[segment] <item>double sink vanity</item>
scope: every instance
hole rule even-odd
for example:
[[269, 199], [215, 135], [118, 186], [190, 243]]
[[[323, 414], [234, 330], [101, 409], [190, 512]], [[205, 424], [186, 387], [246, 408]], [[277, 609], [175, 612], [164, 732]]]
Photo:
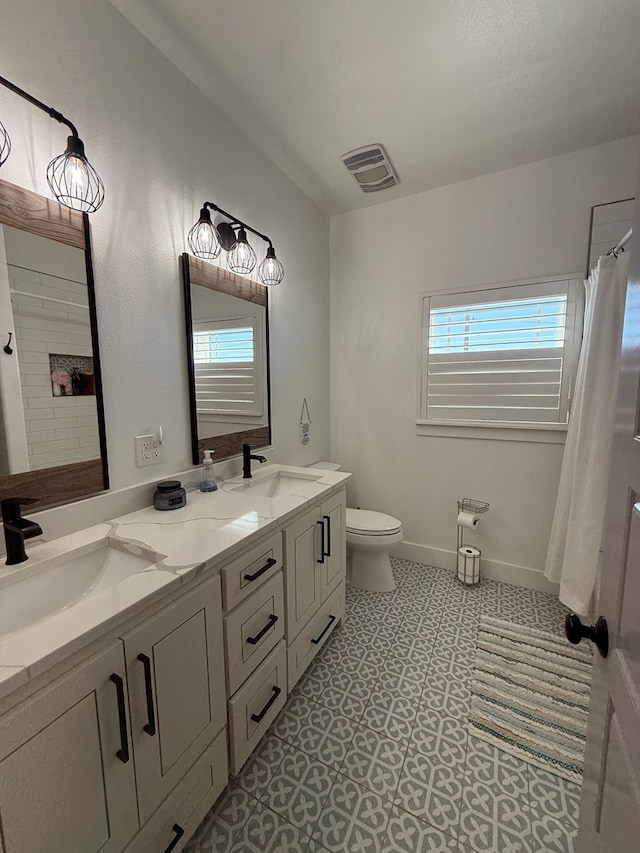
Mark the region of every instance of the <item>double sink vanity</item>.
[[0, 572], [0, 812], [2, 816], [1, 853], [60, 851], [67, 853], [179, 853], [227, 783], [229, 773], [237, 774], [285, 703], [285, 699], [344, 614], [346, 473], [273, 465], [256, 472], [253, 478], [228, 480], [215, 493], [190, 492], [186, 508], [162, 513], [150, 507], [72, 535], [30, 547], [28, 561]]

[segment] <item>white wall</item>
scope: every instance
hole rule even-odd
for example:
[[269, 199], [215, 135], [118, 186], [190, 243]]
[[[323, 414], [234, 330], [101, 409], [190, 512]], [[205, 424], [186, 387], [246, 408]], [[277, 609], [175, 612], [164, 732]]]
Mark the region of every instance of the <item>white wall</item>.
[[492, 503], [480, 529], [468, 538], [482, 548], [485, 565], [494, 576], [544, 587], [542, 576], [562, 457], [563, 445], [417, 435], [415, 426], [418, 292], [585, 271], [591, 205], [634, 195], [638, 154], [638, 137], [580, 151], [361, 210], [334, 216], [331, 221], [331, 347], [332, 457], [355, 474], [349, 503], [388, 512], [402, 519], [406, 542], [402, 553], [441, 565], [454, 565], [456, 501], [466, 495]]
[[[191, 465], [183, 311], [178, 274], [178, 256], [186, 247], [186, 235], [205, 199], [213, 201], [271, 236], [288, 273], [282, 286], [270, 293], [274, 460], [305, 464], [328, 454], [329, 418], [328, 348], [329, 337], [328, 218], [169, 63], [105, 0], [57, 0], [56, 4], [27, 0], [4, 8], [0, 40], [3, 75], [69, 116], [76, 123], [89, 155], [106, 182], [105, 206], [91, 218], [111, 483], [115, 489], [164, 476]], [[66, 129], [7, 91], [0, 88], [0, 114], [13, 139], [13, 152], [1, 171], [5, 179], [49, 196], [45, 174], [47, 162], [65, 147]], [[152, 468], [136, 469], [133, 438], [150, 424], [162, 424], [165, 436], [164, 462]], [[314, 418], [313, 442], [305, 449], [298, 442], [299, 411], [306, 395]]]

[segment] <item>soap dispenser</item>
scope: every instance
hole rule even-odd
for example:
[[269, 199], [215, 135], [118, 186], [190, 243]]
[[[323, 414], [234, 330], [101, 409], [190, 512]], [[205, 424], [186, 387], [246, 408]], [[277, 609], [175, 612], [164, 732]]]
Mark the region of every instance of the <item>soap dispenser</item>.
[[212, 455], [213, 451], [209, 450], [204, 450], [203, 459], [203, 467], [202, 478], [200, 486], [200, 490], [203, 492], [211, 492], [217, 490], [217, 484], [213, 470], [213, 462]]

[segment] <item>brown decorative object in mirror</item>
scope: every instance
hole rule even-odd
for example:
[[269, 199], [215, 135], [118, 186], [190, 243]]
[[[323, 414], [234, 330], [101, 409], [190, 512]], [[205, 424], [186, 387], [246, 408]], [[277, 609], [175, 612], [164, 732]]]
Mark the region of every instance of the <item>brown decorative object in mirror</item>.
[[[2, 334], [13, 333], [12, 352], [0, 350], [0, 499], [13, 496], [37, 498], [36, 511], [94, 495], [109, 488], [102, 388], [89, 224], [88, 216], [30, 191], [0, 180], [0, 250], [6, 264], [0, 272], [0, 301], [2, 309]], [[50, 363], [49, 354], [62, 358], [74, 358], [66, 397], [57, 396], [50, 378], [57, 366]], [[28, 346], [34, 335], [20, 335], [30, 329], [52, 329], [51, 341]], [[59, 268], [69, 259], [77, 276], [60, 276]], [[60, 328], [65, 323], [72, 323], [76, 334], [65, 335]], [[11, 245], [20, 255], [21, 261], [13, 260], [5, 250]], [[28, 396], [24, 389], [31, 386], [39, 390]], [[30, 264], [32, 246], [38, 261]], [[53, 272], [45, 265], [51, 258]]]
[[201, 464], [204, 449], [215, 450], [214, 462], [240, 454], [244, 443], [256, 448], [268, 446], [271, 442], [271, 425], [269, 365], [268, 294], [266, 287], [218, 266], [185, 253], [180, 256], [180, 270], [184, 299], [193, 463]]

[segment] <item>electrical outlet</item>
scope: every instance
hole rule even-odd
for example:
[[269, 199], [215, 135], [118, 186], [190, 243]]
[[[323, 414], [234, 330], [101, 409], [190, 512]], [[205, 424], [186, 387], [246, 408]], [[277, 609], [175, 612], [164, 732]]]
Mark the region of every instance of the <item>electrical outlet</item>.
[[135, 436], [136, 456], [136, 466], [140, 467], [152, 464], [160, 460], [153, 457], [154, 436], [152, 435]]
[[162, 443], [157, 436], [154, 436], [151, 446], [151, 461], [149, 464], [157, 463], [163, 460], [163, 447]]

